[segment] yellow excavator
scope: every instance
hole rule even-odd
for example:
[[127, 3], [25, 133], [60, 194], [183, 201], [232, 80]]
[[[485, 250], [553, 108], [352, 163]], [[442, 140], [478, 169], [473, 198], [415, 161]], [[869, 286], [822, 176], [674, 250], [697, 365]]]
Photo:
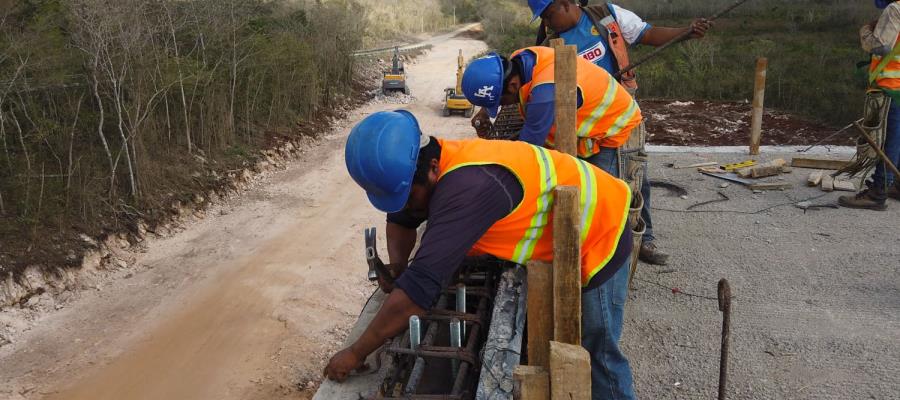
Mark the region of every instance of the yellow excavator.
[[456, 78], [456, 86], [453, 88], [445, 88], [445, 101], [443, 111], [443, 116], [450, 116], [452, 113], [457, 112], [468, 118], [472, 116], [474, 111], [474, 107], [466, 98], [463, 94], [461, 84], [465, 65], [462, 50], [459, 50], [458, 61], [458, 66]]

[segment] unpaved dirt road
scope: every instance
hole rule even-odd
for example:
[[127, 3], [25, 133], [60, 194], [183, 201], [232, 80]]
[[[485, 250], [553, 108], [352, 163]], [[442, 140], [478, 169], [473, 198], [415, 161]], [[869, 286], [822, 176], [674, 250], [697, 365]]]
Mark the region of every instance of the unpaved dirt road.
[[262, 178], [248, 193], [211, 210], [209, 216], [169, 238], [148, 241], [145, 253], [137, 255], [136, 266], [97, 290], [80, 292], [66, 308], [46, 316], [12, 344], [0, 348], [0, 399], [246, 399], [309, 398], [314, 392], [326, 360], [343, 339], [374, 287], [365, 278], [366, 269], [362, 252], [363, 228], [383, 225], [383, 215], [375, 211], [345, 171], [342, 146], [351, 126], [374, 111], [406, 108], [417, 114], [424, 132], [451, 138], [471, 130], [465, 117], [440, 117], [443, 88], [454, 85], [458, 48], [468, 58], [486, 49], [481, 41], [451, 37], [440, 42], [406, 68], [413, 98], [409, 105], [390, 99], [377, 99], [354, 112], [305, 156], [283, 170]]

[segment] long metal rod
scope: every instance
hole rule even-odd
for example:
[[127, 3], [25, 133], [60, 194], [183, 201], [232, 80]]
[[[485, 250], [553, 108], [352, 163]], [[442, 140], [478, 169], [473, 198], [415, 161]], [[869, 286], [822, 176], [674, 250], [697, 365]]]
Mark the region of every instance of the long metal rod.
[[[632, 63], [613, 75], [617, 79], [644, 63], [654, 58], [667, 48], [674, 44], [682, 41], [688, 38], [693, 32], [691, 28], [662, 45], [658, 47], [638, 61]], [[730, 6], [706, 19], [713, 21], [717, 19], [741, 5], [747, 2], [749, 0], [739, 0]]]
[[723, 278], [718, 282], [718, 297], [719, 309], [723, 314], [723, 321], [721, 342], [720, 365], [720, 369], [718, 393], [718, 400], [725, 400], [726, 396], [728, 359], [728, 355], [730, 336], [730, 327], [731, 293], [730, 286], [727, 280]]

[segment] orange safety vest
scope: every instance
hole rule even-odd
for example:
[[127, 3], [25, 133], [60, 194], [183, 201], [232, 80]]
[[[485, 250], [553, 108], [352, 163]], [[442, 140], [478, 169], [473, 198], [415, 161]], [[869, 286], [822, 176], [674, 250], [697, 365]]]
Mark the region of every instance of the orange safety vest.
[[[633, 128], [641, 122], [642, 116], [639, 106], [630, 94], [604, 69], [580, 57], [576, 62], [577, 86], [583, 101], [577, 112], [577, 153], [579, 157], [586, 158], [599, 153], [601, 147], [618, 148], [626, 142]], [[519, 108], [521, 114], [525, 116], [525, 106], [529, 100], [533, 88], [543, 84], [554, 83], [554, 49], [546, 47], [535, 46], [518, 50], [512, 54], [512, 58], [527, 50], [537, 56], [530, 82], [522, 85], [519, 92], [520, 101]], [[546, 145], [553, 149], [556, 128], [555, 123], [551, 128]]]
[[869, 80], [870, 86], [879, 88], [889, 92], [895, 92], [900, 91], [900, 33], [891, 52], [885, 56], [872, 55], [869, 71]]
[[533, 260], [551, 262], [553, 257], [553, 190], [557, 185], [574, 186], [580, 188], [581, 234], [581, 284], [586, 285], [612, 258], [627, 223], [631, 193], [628, 185], [587, 162], [563, 153], [517, 141], [493, 141], [478, 139], [454, 141], [438, 139], [441, 146], [439, 166], [439, 179], [455, 169], [465, 166], [495, 164], [505, 167], [515, 175], [523, 186], [523, 198], [511, 213], [491, 226], [472, 248], [472, 254], [488, 254], [520, 264]]

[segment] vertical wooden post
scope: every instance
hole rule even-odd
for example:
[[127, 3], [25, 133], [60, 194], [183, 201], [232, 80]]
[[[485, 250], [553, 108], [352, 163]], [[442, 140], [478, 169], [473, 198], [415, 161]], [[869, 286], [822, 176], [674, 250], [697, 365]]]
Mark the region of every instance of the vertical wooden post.
[[581, 285], [580, 232], [579, 191], [577, 187], [567, 186], [559, 186], [554, 190], [555, 201], [553, 215], [553, 240], [554, 244], [553, 271], [553, 296], [554, 340], [564, 343], [580, 345], [581, 341]]
[[561, 343], [553, 341], [550, 345], [550, 387], [552, 400], [591, 400], [591, 368], [589, 354], [582, 346]]
[[514, 393], [513, 398], [517, 400], [548, 400], [550, 397], [549, 364], [547, 367], [535, 366], [521, 366], [517, 366], [513, 372], [514, 380]]
[[556, 150], [574, 155], [576, 154], [577, 139], [576, 135], [577, 121], [577, 79], [576, 75], [577, 49], [575, 45], [565, 45], [563, 39], [553, 39], [551, 45], [555, 52], [554, 68], [555, 100], [555, 123], [556, 127], [555, 138]]
[[553, 268], [551, 264], [537, 261], [529, 261], [526, 268], [527, 274], [527, 333], [528, 337], [527, 350], [529, 365], [543, 367], [549, 369], [549, 343], [553, 338]]
[[754, 92], [752, 107], [750, 150], [750, 155], [758, 155], [761, 139], [761, 131], [764, 108], [764, 102], [766, 75], [768, 61], [767, 58], [758, 58], [756, 66]]

